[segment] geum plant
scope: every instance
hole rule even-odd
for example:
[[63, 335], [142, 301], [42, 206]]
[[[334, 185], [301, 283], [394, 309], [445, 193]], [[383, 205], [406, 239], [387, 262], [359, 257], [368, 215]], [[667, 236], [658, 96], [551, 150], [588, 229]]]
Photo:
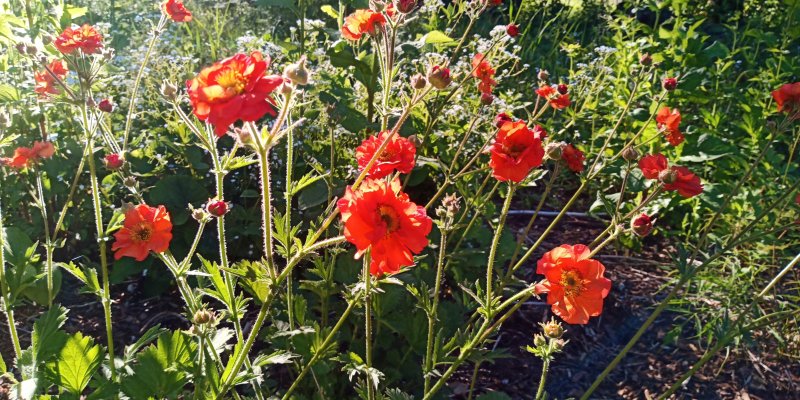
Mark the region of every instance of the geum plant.
[[[679, 80], [664, 75], [648, 54], [639, 59], [624, 103], [608, 130], [591, 132], [589, 143], [580, 143], [559, 127], [561, 113], [580, 113], [585, 109], [573, 103], [591, 92], [551, 81], [546, 71], [536, 73], [537, 87], [513, 97], [521, 103], [496, 110], [498, 86], [506, 79], [532, 72], [515, 64], [498, 74], [499, 65], [508, 61], [520, 27], [513, 23], [494, 31], [488, 41], [472, 44], [472, 30], [482, 15], [502, 2], [482, 0], [460, 2], [443, 10], [469, 22], [455, 41], [441, 32], [429, 32], [422, 41], [452, 40], [449, 54], [432, 54], [427, 65], [408, 62], [397, 46], [415, 27], [416, 0], [400, 0], [388, 5], [376, 2], [341, 19], [340, 34], [361, 60], [371, 58], [379, 93], [353, 88], [379, 130], [369, 132], [348, 163], [358, 165], [338, 199], [331, 199], [320, 219], [296, 222], [292, 198], [325, 175], [312, 172], [294, 180], [295, 140], [312, 121], [307, 90], [318, 82], [305, 54], [278, 73], [271, 72], [270, 57], [258, 51], [236, 54], [202, 69], [181, 88], [173, 82], [163, 82], [160, 96], [212, 161], [215, 196], [191, 212], [198, 224], [190, 248], [179, 258], [169, 250], [174, 233], [170, 212], [163, 204], [147, 204], [132, 167], [125, 160], [142, 71], [133, 87], [122, 132], [103, 116], [116, 108], [110, 100], [94, 100], [111, 54], [97, 28], [87, 25], [64, 28], [56, 38], [45, 35], [20, 50], [36, 64], [36, 91], [41, 101], [64, 102], [74, 108], [86, 144], [69, 195], [53, 228], [48, 226], [40, 165], [58, 151], [58, 142], [34, 141], [3, 160], [4, 169], [31, 180], [44, 223], [45, 269], [39, 277], [6, 260], [0, 250], [0, 290], [17, 361], [10, 371], [2, 361], [0, 367], [14, 383], [11, 395], [21, 398], [199, 398], [367, 398], [438, 398], [455, 372], [485, 359], [501, 326], [531, 298], [544, 296], [556, 318], [544, 325], [527, 350], [543, 360], [540, 382], [531, 384], [531, 397], [545, 399], [547, 373], [554, 356], [567, 344], [562, 324], [583, 325], [603, 313], [604, 300], [614, 287], [597, 255], [622, 235], [647, 236], [653, 229], [656, 200], [667, 195], [690, 199], [704, 191], [702, 181], [686, 167], [670, 164], [673, 148], [683, 143], [680, 112], [666, 105]], [[170, 331], [154, 327], [119, 352], [114, 346], [109, 250], [115, 259], [157, 257], [174, 278], [184, 305], [188, 329]], [[402, 287], [424, 313], [424, 323], [412, 328], [424, 339], [422, 348], [407, 350], [416, 361], [417, 385], [392, 389], [393, 366], [376, 361], [376, 311], [392, 287]], [[694, 248], [674, 255], [680, 278], [630, 341], [582, 397], [587, 399], [698, 270], [750, 238], [753, 227], [773, 210], [789, 201], [799, 182], [771, 201], [747, 227], [723, 243], [710, 243], [709, 230], [750, 175], [750, 169], [729, 192], [722, 206], [709, 218]], [[260, 191], [263, 259], [231, 260], [228, 256], [225, 218], [231, 205], [223, 188], [229, 172], [257, 163]], [[549, 249], [539, 249], [567, 213], [611, 167], [622, 169], [618, 198], [606, 206], [611, 220], [606, 229], [590, 243], [568, 243]], [[346, 302], [334, 324], [327, 323], [331, 310], [324, 306], [315, 322], [295, 298], [301, 269], [320, 272], [339, 264], [322, 265], [345, 250], [362, 263], [361, 272], [337, 293]], [[88, 164], [99, 270], [91, 266], [53, 260], [64, 219], [76, 192], [76, 181]], [[52, 276], [54, 268], [64, 268], [104, 305], [106, 347], [83, 335], [62, 330], [68, 310], [51, 303], [55, 297]], [[492, 229], [483, 278], [444, 288], [453, 259], [474, 228]], [[49, 308], [33, 326], [29, 348], [22, 349], [14, 314], [22, 288], [42, 276], [47, 282]], [[541, 199], [508, 258], [498, 255], [515, 194], [538, 193]], [[557, 181], [564, 177], [578, 186], [533, 244], [525, 242]], [[776, 136], [800, 117], [800, 83], [785, 85], [772, 94], [784, 119], [770, 126]], [[455, 106], [475, 111], [465, 126], [450, 132], [457, 143], [441, 154], [432, 151], [438, 129]], [[425, 205], [411, 200], [409, 178], [422, 162], [438, 164], [435, 194], [426, 193]], [[125, 204], [110, 204], [100, 194], [98, 154], [109, 174], [117, 174], [127, 191]], [[470, 308], [448, 340], [443, 334], [441, 302], [446, 296], [459, 297]], [[151, 40], [156, 41], [169, 22], [191, 23], [192, 15], [179, 0], [167, 0]], [[272, 173], [280, 167], [272, 156], [284, 142], [285, 192], [275, 196]], [[201, 256], [196, 251], [208, 224], [216, 227], [217, 254]], [[631, 106], [645, 101], [650, 115], [642, 121], [631, 118]], [[433, 275], [413, 275], [415, 265], [430, 255]], [[536, 276], [521, 274], [538, 250], [546, 250], [536, 263]], [[754, 300], [754, 304], [798, 262], [796, 258]], [[491, 216], [485, 213], [499, 191], [503, 203]], [[682, 383], [715, 353], [711, 352], [676, 382]], [[404, 136], [411, 121], [424, 121], [414, 137]], [[633, 179], [646, 181], [643, 192], [628, 188]], [[288, 372], [279, 378], [268, 373], [279, 364]], [[0, 228], [0, 249], [13, 246]], [[749, 328], [739, 321], [731, 336]], [[139, 68], [145, 70], [153, 45]], [[352, 323], [360, 308], [363, 322]], [[753, 164], [760, 163], [770, 142]], [[318, 382], [338, 382], [343, 388]], [[330, 177], [336, 167], [331, 156]]]

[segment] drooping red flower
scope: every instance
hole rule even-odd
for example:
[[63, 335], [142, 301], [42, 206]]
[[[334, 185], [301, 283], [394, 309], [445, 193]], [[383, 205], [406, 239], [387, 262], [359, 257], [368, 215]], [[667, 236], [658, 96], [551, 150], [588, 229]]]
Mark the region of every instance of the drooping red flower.
[[113, 171], [119, 169], [123, 166], [125, 161], [123, 155], [118, 153], [111, 153], [106, 155], [104, 159], [104, 163], [106, 168]]
[[568, 144], [561, 149], [561, 156], [568, 168], [572, 171], [578, 173], [582, 171], [584, 167], [583, 163], [585, 159], [584, 153], [574, 147], [572, 144]]
[[192, 13], [185, 8], [183, 1], [179, 0], [166, 0], [161, 5], [162, 12], [175, 22], [188, 22], [192, 20]]
[[215, 217], [219, 217], [224, 216], [228, 212], [229, 208], [228, 203], [224, 201], [215, 199], [209, 199], [206, 205], [206, 211], [211, 215]]
[[450, 85], [452, 79], [449, 68], [444, 67], [437, 65], [433, 65], [429, 70], [427, 76], [428, 80], [432, 86], [438, 89], [443, 89]]
[[14, 150], [14, 156], [7, 158], [0, 158], [0, 164], [17, 169], [23, 169], [34, 165], [43, 159], [51, 158], [55, 152], [55, 148], [52, 142], [43, 142], [35, 141], [32, 147], [20, 147]]
[[386, 20], [383, 14], [366, 9], [358, 9], [350, 15], [346, 17], [341, 29], [342, 36], [347, 40], [356, 41], [361, 39], [365, 34], [369, 35], [373, 35], [377, 33], [378, 28], [382, 26], [386, 21]]
[[506, 26], [506, 33], [511, 37], [513, 38], [519, 35], [519, 26], [513, 23]]
[[800, 119], [800, 82], [796, 82], [794, 83], [784, 84], [774, 91], [771, 94], [777, 105], [777, 112], [786, 112], [791, 119]]
[[670, 191], [676, 191], [682, 196], [687, 198], [695, 196], [703, 192], [703, 186], [699, 177], [692, 173], [688, 168], [680, 166], [669, 166], [667, 158], [659, 153], [642, 157], [639, 161], [639, 167], [643, 175], [647, 179], [659, 179], [664, 185], [664, 189]]
[[491, 94], [492, 90], [498, 83], [493, 79], [495, 75], [495, 71], [491, 66], [485, 56], [481, 53], [476, 53], [472, 60], [472, 76], [479, 80], [478, 88], [481, 93], [486, 94]]
[[[408, 139], [395, 134], [373, 164], [368, 173], [369, 177], [377, 179], [385, 177], [389, 175], [395, 170], [405, 174], [410, 173], [415, 165], [415, 161], [416, 149], [413, 143]], [[356, 156], [360, 170], [364, 169], [380, 147], [381, 145], [391, 133], [391, 131], [385, 131], [375, 135], [371, 136], [362, 142], [360, 146], [356, 149]]]
[[205, 68], [194, 78], [187, 81], [188, 94], [196, 117], [213, 125], [217, 136], [222, 137], [233, 123], [239, 120], [246, 121], [256, 121], [266, 115], [275, 116], [271, 94], [283, 84], [284, 80], [280, 75], [267, 75], [270, 59], [259, 52], [253, 52], [249, 55], [238, 54]]
[[68, 27], [57, 37], [53, 43], [56, 48], [63, 54], [70, 54], [79, 48], [84, 54], [94, 54], [99, 52], [103, 47], [103, 38], [99, 32], [92, 26], [87, 23], [78, 28]]
[[122, 228], [114, 234], [116, 240], [112, 246], [114, 257], [117, 261], [123, 257], [130, 257], [142, 262], [148, 256], [150, 252], [161, 253], [168, 250], [172, 235], [172, 225], [169, 213], [164, 206], [152, 207], [145, 204], [140, 204], [126, 211]]
[[590, 258], [591, 251], [587, 246], [579, 244], [573, 246], [564, 244], [544, 254], [537, 264], [537, 274], [545, 275], [545, 280], [535, 286], [536, 294], [547, 293], [547, 303], [551, 305], [551, 310], [568, 324], [586, 324], [591, 317], [599, 316], [603, 309], [603, 300], [608, 294], [611, 288], [611, 281], [604, 277], [605, 267], [598, 261]]
[[648, 214], [643, 213], [636, 217], [631, 220], [631, 228], [634, 233], [638, 236], [643, 237], [648, 235], [652, 231], [653, 227], [652, 219]]
[[570, 98], [568, 93], [561, 94], [556, 88], [550, 86], [543, 86], [536, 90], [536, 93], [541, 97], [547, 100], [551, 107], [558, 109], [563, 109], [567, 107], [571, 104]]
[[506, 121], [499, 129], [493, 144], [489, 147], [490, 155], [490, 160], [489, 164], [493, 171], [493, 176], [500, 181], [512, 181], [518, 183], [525, 179], [532, 169], [541, 165], [544, 154], [542, 139], [545, 135], [543, 128], [537, 126], [532, 130], [528, 128], [525, 121]]
[[423, 250], [428, 244], [427, 236], [432, 228], [432, 220], [427, 216], [424, 208], [410, 201], [407, 195], [401, 191], [401, 184], [398, 178], [390, 182], [385, 180], [367, 178], [357, 190], [348, 187], [343, 197], [337, 204], [342, 216], [345, 238], [357, 248], [356, 258], [359, 258], [369, 250], [371, 258], [370, 273], [376, 276], [396, 273], [403, 267], [414, 265], [413, 256]]
[[56, 94], [60, 93], [60, 87], [57, 83], [54, 75], [59, 79], [63, 80], [66, 76], [68, 72], [67, 64], [62, 60], [55, 60], [50, 62], [47, 67], [50, 71], [44, 70], [34, 73], [35, 87], [34, 91], [39, 95]]
[[668, 77], [663, 79], [662, 83], [662, 87], [667, 91], [671, 91], [675, 90], [678, 84], [677, 78], [673, 77]]
[[683, 142], [685, 138], [683, 134], [680, 131], [679, 127], [681, 120], [681, 115], [678, 109], [670, 109], [669, 107], [665, 107], [660, 109], [656, 116], [657, 128], [664, 133], [668, 141], [671, 145], [676, 146]]

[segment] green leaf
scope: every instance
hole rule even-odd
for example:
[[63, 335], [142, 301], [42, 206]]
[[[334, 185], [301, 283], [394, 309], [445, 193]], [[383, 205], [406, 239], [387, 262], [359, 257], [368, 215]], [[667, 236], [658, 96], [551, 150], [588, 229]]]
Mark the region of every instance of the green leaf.
[[209, 195], [205, 187], [196, 180], [190, 176], [180, 175], [175, 175], [171, 176], [167, 176], [160, 180], [149, 192], [149, 204], [165, 205], [169, 210], [172, 218], [173, 225], [181, 225], [188, 221], [189, 217], [189, 212], [187, 209], [187, 204], [192, 204], [196, 206], [208, 200]]
[[421, 39], [422, 44], [439, 44], [448, 43], [454, 40], [443, 32], [435, 30], [425, 34]]
[[83, 336], [80, 332], [68, 337], [64, 346], [61, 350], [55, 365], [56, 380], [58, 385], [64, 388], [73, 394], [80, 395], [86, 387], [94, 373], [100, 365], [103, 359], [103, 351], [100, 345], [95, 345], [92, 338]]
[[52, 308], [45, 313], [34, 323], [34, 327], [31, 339], [31, 347], [34, 352], [36, 360], [44, 361], [51, 356], [57, 355], [64, 344], [66, 340], [66, 334], [59, 330], [63, 325], [66, 320], [67, 312], [65, 308], [59, 306]]
[[338, 20], [339, 16], [339, 13], [330, 5], [324, 5], [320, 7], [321, 11], [335, 20]]
[[194, 350], [194, 344], [182, 331], [176, 331], [172, 333], [164, 333], [159, 337], [156, 345], [152, 345], [140, 353], [137, 358], [137, 362], [131, 369], [133, 373], [122, 380], [122, 391], [132, 398], [139, 399], [155, 398], [162, 399], [173, 399], [178, 397], [188, 380], [188, 373], [191, 369]]
[[14, 87], [10, 85], [4, 84], [0, 84], [0, 102], [6, 102], [19, 101], [20, 97], [19, 91]]
[[7, 369], [6, 364], [2, 356], [2, 354], [0, 354], [0, 374], [3, 374], [7, 372]]

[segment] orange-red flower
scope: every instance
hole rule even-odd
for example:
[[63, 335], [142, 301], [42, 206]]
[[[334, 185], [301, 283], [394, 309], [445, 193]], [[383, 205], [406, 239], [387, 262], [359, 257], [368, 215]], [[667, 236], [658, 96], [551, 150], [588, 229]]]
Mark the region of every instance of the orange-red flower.
[[665, 156], [658, 154], [648, 155], [639, 160], [639, 167], [643, 175], [647, 179], [659, 179], [663, 184], [663, 188], [668, 191], [676, 191], [682, 196], [687, 198], [695, 196], [701, 193], [704, 189], [699, 177], [692, 173], [688, 168], [681, 166], [668, 166], [668, 161]]
[[561, 156], [568, 168], [572, 171], [578, 173], [582, 171], [584, 167], [583, 163], [585, 159], [584, 153], [574, 147], [571, 143], [561, 148], [562, 152]]
[[358, 9], [350, 15], [346, 17], [341, 29], [342, 36], [348, 40], [356, 41], [361, 39], [365, 34], [370, 35], [377, 33], [378, 28], [384, 24], [386, 20], [383, 14], [366, 9]]
[[571, 104], [569, 94], [567, 93], [562, 94], [557, 91], [554, 87], [550, 86], [543, 86], [535, 91], [539, 96], [547, 100], [551, 107], [558, 109], [563, 109], [567, 107]]
[[184, 3], [180, 0], [166, 0], [161, 5], [162, 12], [175, 22], [188, 22], [192, 20], [192, 13], [186, 9]]
[[271, 94], [283, 84], [283, 78], [278, 75], [266, 75], [270, 59], [264, 58], [260, 52], [254, 52], [249, 55], [237, 54], [203, 69], [195, 78], [187, 81], [188, 94], [196, 116], [201, 120], [212, 124], [215, 128], [215, 133], [222, 138], [230, 125], [239, 120], [248, 121], [255, 121], [267, 114], [275, 116]]
[[344, 237], [357, 248], [356, 259], [360, 257], [369, 250], [371, 258], [370, 273], [376, 276], [396, 273], [403, 267], [414, 265], [413, 256], [423, 250], [428, 244], [427, 236], [432, 228], [432, 220], [427, 216], [424, 208], [410, 201], [407, 195], [401, 191], [401, 184], [398, 178], [390, 182], [385, 180], [367, 178], [357, 190], [348, 187], [343, 198], [337, 202], [337, 206], [341, 212], [344, 229]]
[[668, 141], [671, 145], [676, 146], [683, 142], [685, 139], [684, 135], [680, 132], [679, 126], [681, 121], [681, 115], [678, 109], [670, 109], [669, 107], [665, 107], [660, 109], [656, 116], [656, 120], [658, 128], [660, 131], [664, 132]]
[[587, 246], [579, 244], [573, 246], [564, 244], [544, 254], [537, 264], [537, 274], [545, 275], [545, 280], [535, 286], [536, 294], [547, 293], [547, 303], [551, 305], [552, 312], [570, 324], [587, 324], [590, 317], [598, 316], [602, 313], [603, 305], [603, 300], [608, 294], [611, 288], [611, 281], [604, 277], [605, 267], [598, 261], [590, 258], [591, 251]]
[[100, 33], [92, 26], [87, 23], [78, 28], [67, 27], [55, 40], [54, 45], [62, 54], [70, 54], [79, 48], [83, 53], [88, 54], [98, 53], [103, 46], [103, 39]]
[[512, 181], [518, 183], [525, 179], [532, 169], [541, 165], [544, 154], [544, 150], [541, 141], [546, 134], [543, 128], [537, 125], [533, 130], [529, 129], [524, 121], [505, 121], [497, 132], [494, 142], [489, 148], [490, 154], [490, 160], [489, 164], [493, 171], [493, 176], [500, 181]]
[[485, 55], [481, 53], [476, 53], [472, 60], [472, 76], [479, 80], [478, 88], [481, 93], [487, 94], [491, 94], [492, 90], [498, 83], [493, 79], [495, 75], [495, 71], [486, 59]]
[[777, 105], [777, 112], [788, 112], [790, 119], [800, 119], [800, 82], [794, 82], [796, 83], [784, 84], [776, 90], [771, 93], [771, 94]]
[[0, 164], [13, 168], [20, 169], [26, 168], [31, 166], [43, 159], [52, 157], [55, 152], [55, 148], [51, 142], [43, 142], [35, 141], [32, 147], [20, 147], [16, 149], [13, 156], [9, 158], [0, 158]]
[[[378, 179], [389, 175], [395, 170], [405, 174], [409, 173], [415, 165], [415, 161], [416, 149], [413, 143], [408, 139], [395, 134], [373, 164], [367, 176]], [[360, 170], [364, 169], [383, 143], [391, 133], [391, 131], [385, 131], [375, 135], [371, 136], [362, 142], [362, 143], [356, 150], [356, 156]]]
[[35, 92], [41, 95], [56, 94], [60, 93], [60, 89], [53, 75], [62, 80], [65, 78], [68, 72], [67, 64], [62, 60], [54, 60], [48, 65], [48, 69], [52, 72], [53, 76], [46, 70], [34, 73], [35, 83]]
[[148, 256], [150, 251], [157, 253], [161, 253], [168, 250], [172, 235], [172, 225], [169, 213], [164, 206], [152, 207], [145, 204], [140, 204], [126, 211], [123, 227], [114, 234], [116, 240], [112, 246], [114, 253], [114, 258], [118, 260], [123, 257], [130, 257], [142, 262]]

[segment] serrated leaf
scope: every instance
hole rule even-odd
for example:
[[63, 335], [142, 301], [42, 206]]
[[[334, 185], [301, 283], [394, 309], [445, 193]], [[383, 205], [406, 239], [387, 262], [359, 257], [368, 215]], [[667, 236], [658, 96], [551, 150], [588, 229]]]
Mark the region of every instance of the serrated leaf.
[[59, 353], [58, 358], [55, 364], [56, 383], [70, 392], [76, 395], [80, 395], [86, 387], [94, 373], [101, 364], [103, 357], [103, 352], [101, 346], [95, 344], [92, 338], [84, 336], [79, 332], [67, 338], [64, 346]]
[[136, 364], [131, 368], [132, 374], [122, 380], [122, 391], [132, 398], [137, 398], [145, 399], [149, 398], [170, 399], [177, 398], [188, 381], [188, 374], [191, 370], [194, 350], [194, 343], [184, 332], [177, 331], [160, 335], [156, 345], [152, 345], [139, 354]]
[[261, 366], [277, 364], [286, 364], [291, 362], [291, 360], [298, 357], [298, 355], [286, 351], [280, 350], [267, 355], [262, 354], [256, 357], [254, 361], [253, 360], [253, 365]]
[[436, 30], [426, 33], [421, 39], [422, 44], [439, 44], [451, 42], [454, 40], [443, 32]]

